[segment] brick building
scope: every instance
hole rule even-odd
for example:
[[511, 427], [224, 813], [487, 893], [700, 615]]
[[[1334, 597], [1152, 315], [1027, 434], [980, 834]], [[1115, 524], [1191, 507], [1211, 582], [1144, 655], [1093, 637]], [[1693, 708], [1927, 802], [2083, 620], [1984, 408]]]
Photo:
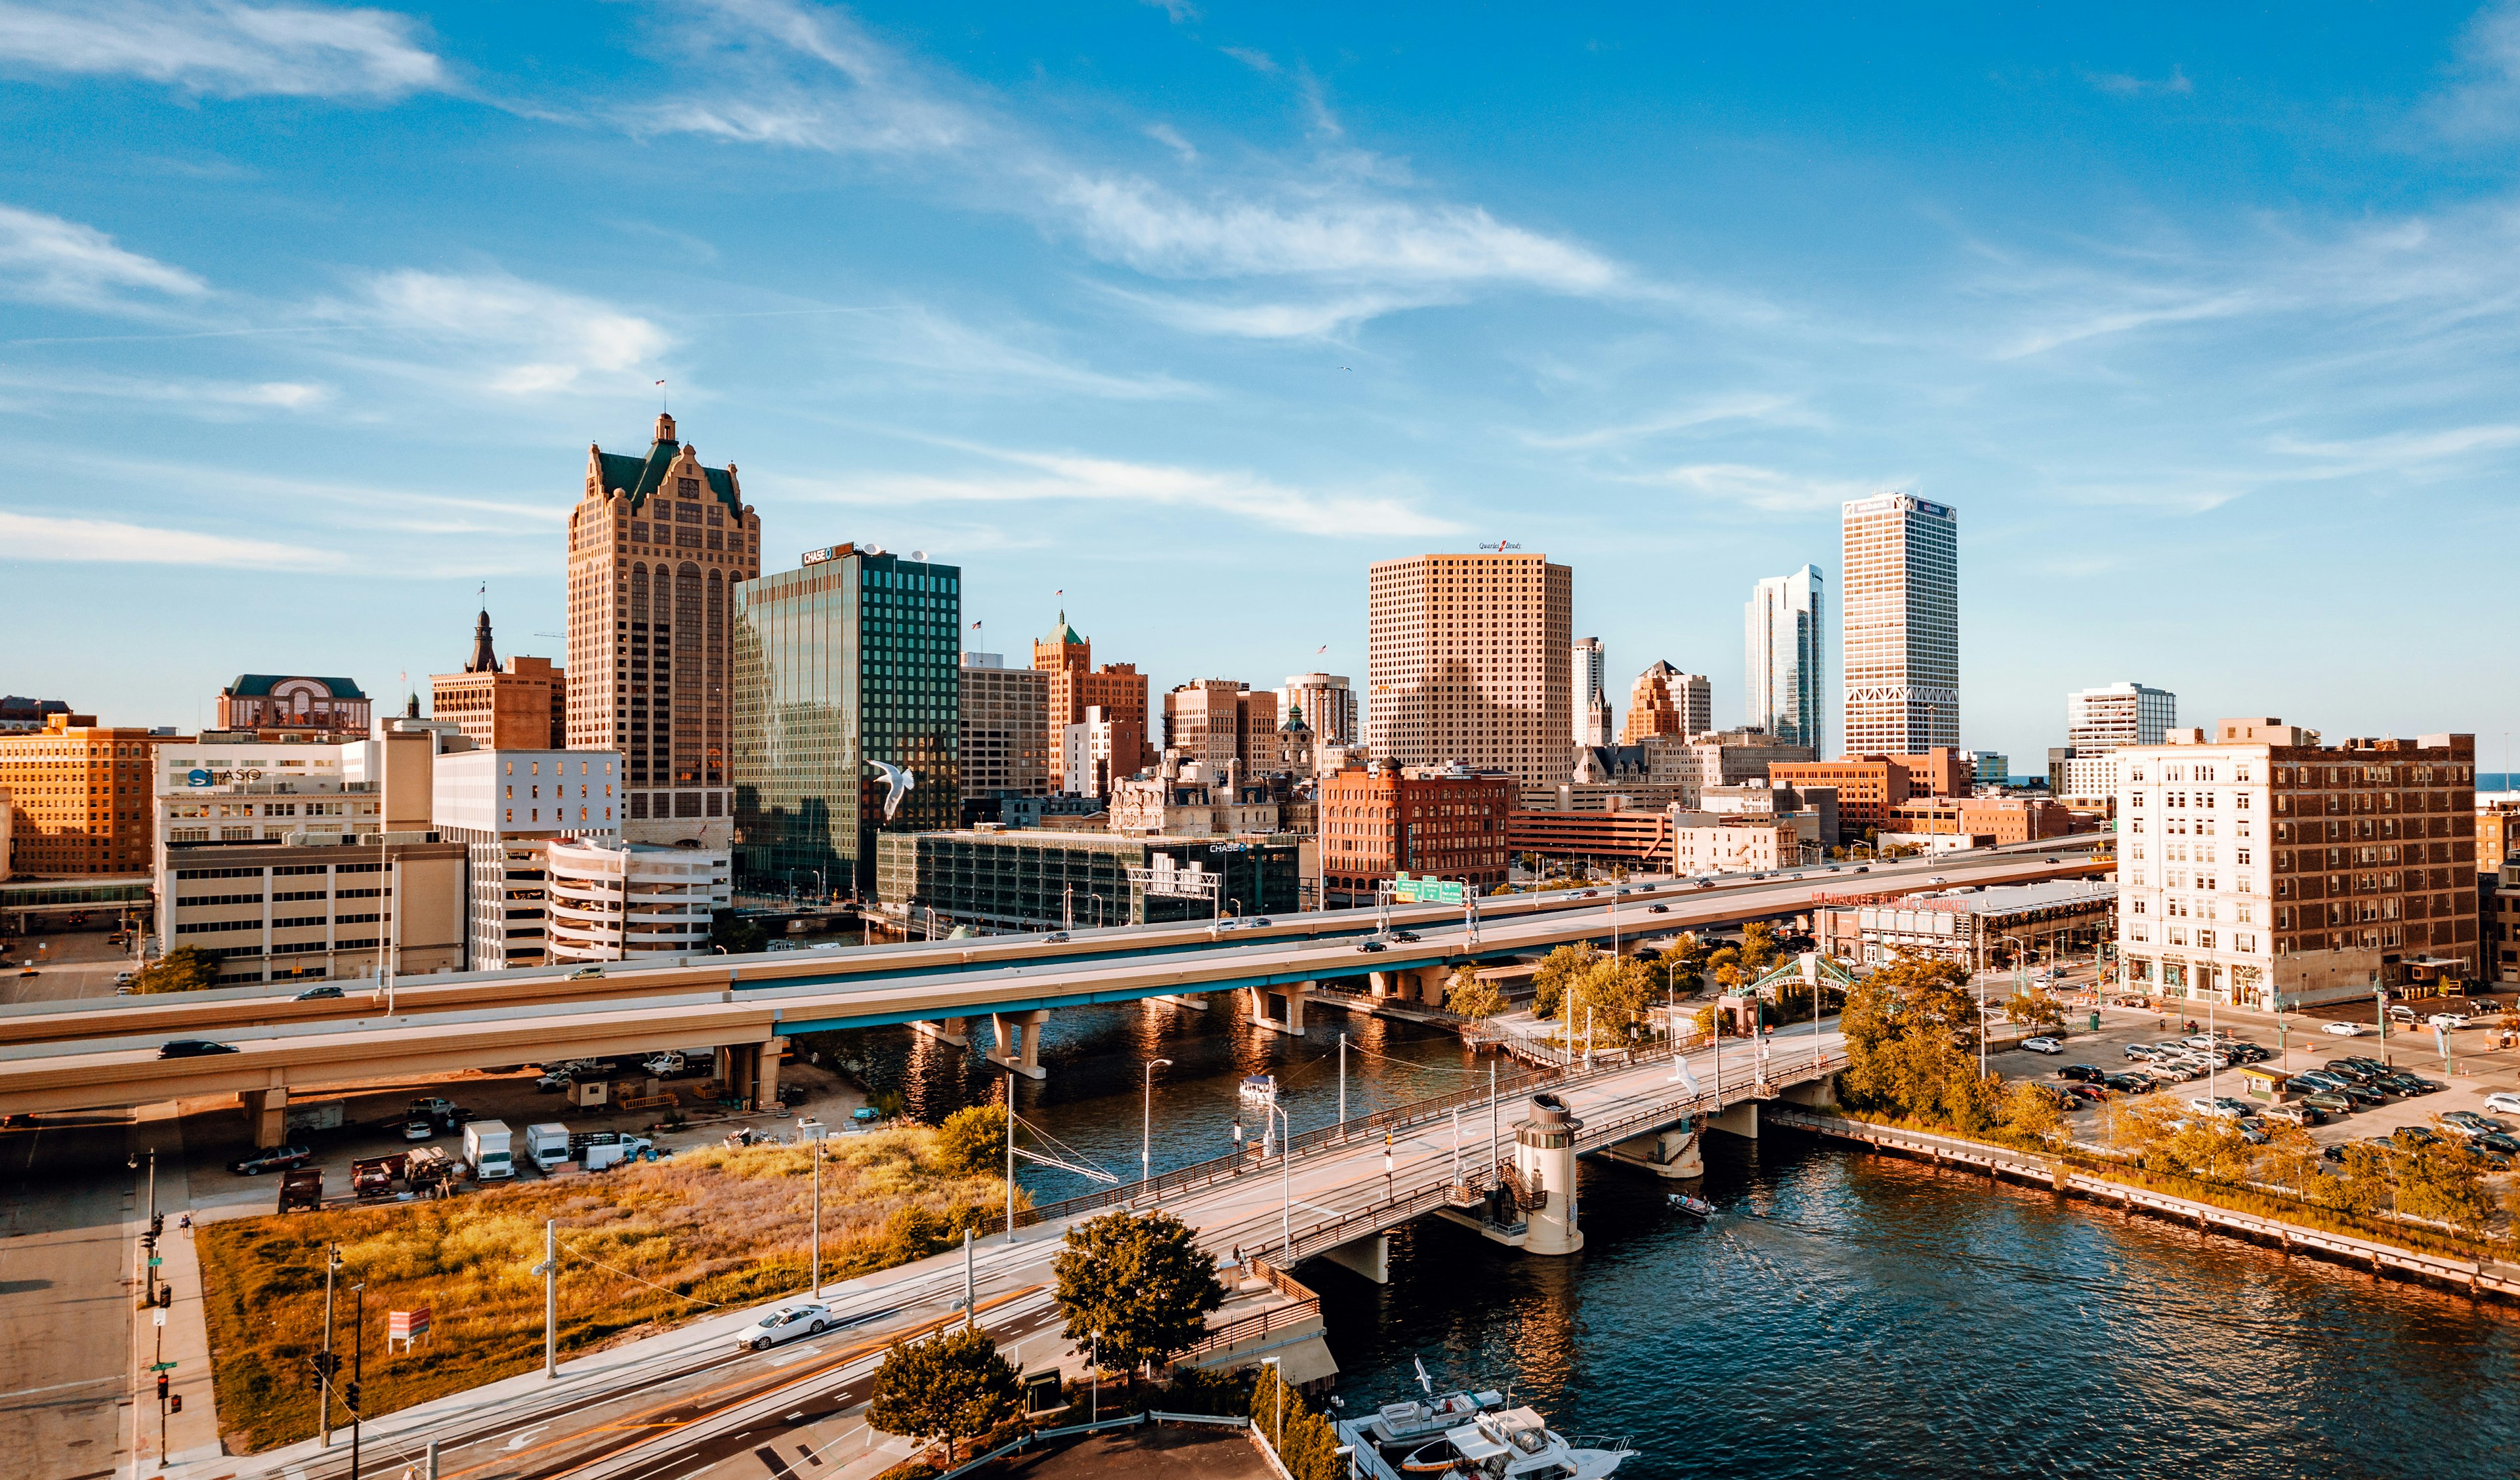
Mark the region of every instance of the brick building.
[[177, 738], [144, 729], [98, 726], [92, 716], [51, 713], [40, 731], [0, 733], [0, 785], [11, 809], [9, 872], [18, 876], [146, 874], [151, 868], [156, 814], [153, 796], [155, 749]]
[[347, 678], [258, 674], [243, 674], [221, 691], [217, 702], [218, 729], [223, 731], [297, 734], [349, 740], [365, 738], [371, 729], [371, 700]]
[[1130, 663], [1092, 664], [1091, 642], [1068, 623], [1062, 610], [1054, 629], [1034, 643], [1032, 668], [1049, 674], [1050, 785], [1053, 790], [1076, 790], [1069, 785], [1063, 740], [1066, 727], [1087, 723], [1087, 709], [1099, 708], [1109, 731], [1109, 775], [1134, 775], [1154, 762], [1153, 748], [1148, 741], [1149, 679]]
[[2479, 963], [2473, 736], [2443, 734], [2412, 740], [2359, 739], [2322, 746], [2316, 731], [2264, 718], [2219, 721], [2213, 730], [2173, 730], [2165, 745], [2121, 748], [2119, 942], [2129, 987], [2164, 996], [2248, 1003], [2269, 1010], [2366, 996], [2375, 988], [2472, 976]]
[[1906, 766], [1887, 756], [1874, 755], [1821, 762], [1774, 762], [1767, 767], [1771, 785], [1779, 787], [1824, 786], [1836, 789], [1839, 825], [1849, 838], [1860, 838], [1866, 830], [1895, 830], [1895, 810], [1911, 798], [1911, 776]]
[[1324, 890], [1329, 907], [1372, 902], [1376, 885], [1404, 870], [1416, 875], [1462, 880], [1482, 891], [1507, 881], [1509, 816], [1513, 809], [1515, 783], [1509, 776], [1472, 773], [1462, 768], [1401, 768], [1373, 765], [1342, 771], [1320, 782]]
[[566, 732], [566, 673], [544, 657], [513, 656], [503, 671], [495, 654], [490, 620], [485, 608], [478, 615], [472, 654], [459, 673], [431, 675], [431, 717], [455, 720], [461, 734], [478, 748], [518, 749], [562, 749]]
[[2072, 813], [2063, 804], [2044, 798], [2005, 797], [1937, 796], [1912, 799], [1892, 809], [1893, 826], [1883, 830], [1904, 834], [1958, 835], [1991, 839], [1998, 846], [2067, 835], [2072, 830]]

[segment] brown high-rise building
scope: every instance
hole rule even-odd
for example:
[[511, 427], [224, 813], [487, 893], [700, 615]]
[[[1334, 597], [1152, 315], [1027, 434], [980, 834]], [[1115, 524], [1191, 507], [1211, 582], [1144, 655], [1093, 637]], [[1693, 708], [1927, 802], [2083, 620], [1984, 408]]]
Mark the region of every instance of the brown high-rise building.
[[1684, 673], [1666, 661], [1658, 660], [1638, 677], [1632, 688], [1628, 717], [1619, 743], [1630, 746], [1648, 737], [1691, 737], [1711, 730], [1711, 688], [1706, 676]]
[[1168, 692], [1163, 705], [1164, 749], [1179, 751], [1185, 761], [1200, 761], [1212, 767], [1238, 761], [1244, 776], [1272, 769], [1277, 761], [1278, 696], [1274, 691], [1255, 691], [1234, 680], [1194, 680]]
[[610, 455], [591, 444], [581, 500], [571, 514], [569, 535], [565, 748], [616, 750], [625, 756], [626, 835], [630, 841], [722, 848], [732, 843], [731, 749], [734, 677], [730, 587], [759, 574], [759, 521], [742, 500], [735, 466], [704, 468], [690, 444], [677, 444], [673, 418], [661, 414], [645, 456]]
[[6, 871], [21, 875], [143, 875], [152, 868], [155, 750], [177, 738], [144, 729], [98, 726], [92, 716], [52, 713], [41, 731], [0, 734], [0, 803], [15, 811], [7, 832], [11, 854]]
[[1373, 758], [1405, 767], [1457, 763], [1474, 770], [1508, 772], [1525, 785], [1554, 785], [1568, 778], [1574, 746], [1570, 698], [1571, 569], [1537, 555], [1498, 552], [1429, 555], [1372, 564], [1369, 576], [1369, 692], [1366, 709], [1366, 741]]
[[480, 748], [555, 750], [566, 748], [566, 675], [547, 658], [514, 655], [503, 671], [494, 652], [490, 620], [485, 608], [478, 616], [472, 654], [460, 673], [431, 675], [431, 717], [456, 721], [462, 734]]
[[1034, 643], [1032, 668], [1050, 674], [1049, 709], [1051, 788], [1055, 791], [1067, 790], [1062, 738], [1066, 726], [1085, 722], [1087, 709], [1100, 707], [1111, 728], [1111, 777], [1131, 776], [1153, 762], [1152, 750], [1147, 740], [1149, 714], [1149, 682], [1133, 664], [1106, 663], [1098, 669], [1091, 665], [1091, 642], [1067, 622], [1062, 609], [1056, 627]]

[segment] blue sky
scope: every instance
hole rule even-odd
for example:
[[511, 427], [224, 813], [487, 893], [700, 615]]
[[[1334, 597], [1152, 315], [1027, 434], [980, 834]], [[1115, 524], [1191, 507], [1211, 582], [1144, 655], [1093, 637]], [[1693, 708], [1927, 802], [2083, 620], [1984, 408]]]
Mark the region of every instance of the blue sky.
[[685, 438], [741, 468], [775, 569], [807, 547], [859, 538], [961, 562], [987, 646], [1020, 655], [1061, 603], [1103, 656], [1181, 680], [1362, 670], [1367, 562], [1506, 537], [1574, 566], [1578, 633], [1601, 635], [1621, 682], [1658, 657], [1713, 676], [1719, 720], [1740, 714], [1740, 606], [1753, 580], [1815, 561], [1836, 582], [1838, 502], [1902, 487], [1962, 511], [1963, 739], [2035, 769], [2071, 689], [2130, 677], [2178, 691], [2183, 718], [2273, 712], [2334, 735], [2476, 730], [2492, 768], [2516, 715], [2498, 560], [2515, 533], [2520, 328], [2520, 11], [2406, 5], [2112, 8], [2088, 20], [2020, 8], [1248, 8], [1210, 4], [829, 9], [776, 0], [370, 9], [189, 0], [0, 1], [0, 418], [17, 465], [0, 487], [0, 691], [64, 697], [118, 721], [196, 725], [239, 670], [350, 673], [376, 692], [461, 661], [483, 580], [506, 651], [559, 651], [564, 522], [589, 442], [642, 444], [664, 378]]

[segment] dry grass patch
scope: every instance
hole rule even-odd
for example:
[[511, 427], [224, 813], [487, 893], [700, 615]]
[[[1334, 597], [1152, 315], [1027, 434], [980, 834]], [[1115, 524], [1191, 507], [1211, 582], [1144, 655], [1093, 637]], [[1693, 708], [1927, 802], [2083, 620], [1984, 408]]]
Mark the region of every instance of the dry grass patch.
[[[350, 1283], [367, 1282], [366, 1411], [375, 1415], [535, 1368], [541, 1362], [543, 1279], [529, 1271], [542, 1259], [545, 1220], [558, 1220], [563, 1256], [559, 1342], [563, 1359], [723, 1307], [752, 1304], [806, 1286], [812, 1201], [810, 1153], [802, 1146], [711, 1147], [589, 1177], [511, 1185], [441, 1201], [395, 1203], [203, 1224], [198, 1233], [220, 1418], [234, 1452], [254, 1452], [310, 1436], [317, 1426], [317, 1390], [307, 1359], [323, 1348], [324, 1247], [338, 1242], [344, 1269], [337, 1283], [335, 1346], [346, 1374], [352, 1346]], [[932, 1129], [912, 1127], [832, 1140], [822, 1174], [825, 1278], [847, 1278], [942, 1251], [969, 1224], [1004, 1206], [1004, 1182], [956, 1170]], [[426, 1307], [433, 1311], [433, 1340], [415, 1354], [383, 1354], [386, 1311]]]

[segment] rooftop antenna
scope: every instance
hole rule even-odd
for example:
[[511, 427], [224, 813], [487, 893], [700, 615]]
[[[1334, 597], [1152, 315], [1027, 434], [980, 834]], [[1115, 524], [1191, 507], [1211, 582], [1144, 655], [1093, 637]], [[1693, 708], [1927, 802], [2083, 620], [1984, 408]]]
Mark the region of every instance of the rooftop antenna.
[[669, 392], [667, 388], [667, 381], [660, 379], [653, 382], [660, 392], [660, 413], [669, 414]]

